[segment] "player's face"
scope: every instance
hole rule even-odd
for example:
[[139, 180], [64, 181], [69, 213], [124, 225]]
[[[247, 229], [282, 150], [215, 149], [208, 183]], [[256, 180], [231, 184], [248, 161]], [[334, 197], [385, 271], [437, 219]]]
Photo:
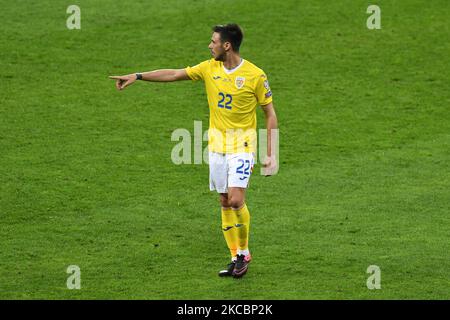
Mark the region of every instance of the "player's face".
[[212, 55], [216, 61], [225, 61], [225, 55], [226, 53], [225, 46], [226, 45], [221, 42], [220, 35], [219, 33], [214, 32], [212, 36], [211, 41], [208, 47], [210, 50]]

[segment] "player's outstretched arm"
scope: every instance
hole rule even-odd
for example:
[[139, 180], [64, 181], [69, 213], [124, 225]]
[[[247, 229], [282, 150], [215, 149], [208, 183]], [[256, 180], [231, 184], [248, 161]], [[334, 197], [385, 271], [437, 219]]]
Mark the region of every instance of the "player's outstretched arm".
[[[156, 70], [148, 72], [140, 73], [139, 74], [143, 76], [141, 80], [147, 81], [160, 82], [170, 82], [182, 80], [188, 80], [190, 79], [186, 73], [185, 69], [163, 69], [161, 70]], [[118, 90], [122, 90], [126, 87], [134, 83], [138, 79], [138, 73], [129, 74], [121, 76], [111, 76], [108, 78], [116, 80], [116, 87]]]

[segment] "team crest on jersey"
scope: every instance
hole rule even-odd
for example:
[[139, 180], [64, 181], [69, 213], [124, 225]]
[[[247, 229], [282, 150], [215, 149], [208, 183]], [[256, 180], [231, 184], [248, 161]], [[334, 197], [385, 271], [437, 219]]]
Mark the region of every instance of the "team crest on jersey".
[[245, 81], [245, 78], [243, 77], [236, 77], [235, 82], [235, 86], [236, 84], [237, 89], [241, 89], [244, 85]]

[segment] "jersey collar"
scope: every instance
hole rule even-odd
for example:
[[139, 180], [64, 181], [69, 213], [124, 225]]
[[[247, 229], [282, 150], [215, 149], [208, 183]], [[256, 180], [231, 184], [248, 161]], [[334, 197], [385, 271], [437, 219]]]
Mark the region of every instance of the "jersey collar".
[[237, 70], [238, 69], [243, 65], [244, 61], [243, 57], [242, 59], [241, 57], [241, 61], [239, 65], [238, 65], [234, 68], [229, 70], [225, 68], [223, 64], [222, 65], [223, 69], [226, 74], [230, 74]]

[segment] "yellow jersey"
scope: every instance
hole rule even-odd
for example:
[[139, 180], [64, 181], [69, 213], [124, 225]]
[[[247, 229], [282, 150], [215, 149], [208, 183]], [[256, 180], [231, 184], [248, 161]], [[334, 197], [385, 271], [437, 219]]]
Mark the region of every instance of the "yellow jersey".
[[208, 136], [209, 151], [223, 153], [256, 152], [256, 130], [257, 126], [256, 109], [258, 104], [263, 106], [272, 102], [272, 96], [267, 77], [263, 70], [246, 60], [242, 59], [240, 64], [232, 70], [226, 69], [221, 61], [210, 59], [199, 64], [185, 69], [189, 78], [195, 81], [204, 80], [210, 113]]

